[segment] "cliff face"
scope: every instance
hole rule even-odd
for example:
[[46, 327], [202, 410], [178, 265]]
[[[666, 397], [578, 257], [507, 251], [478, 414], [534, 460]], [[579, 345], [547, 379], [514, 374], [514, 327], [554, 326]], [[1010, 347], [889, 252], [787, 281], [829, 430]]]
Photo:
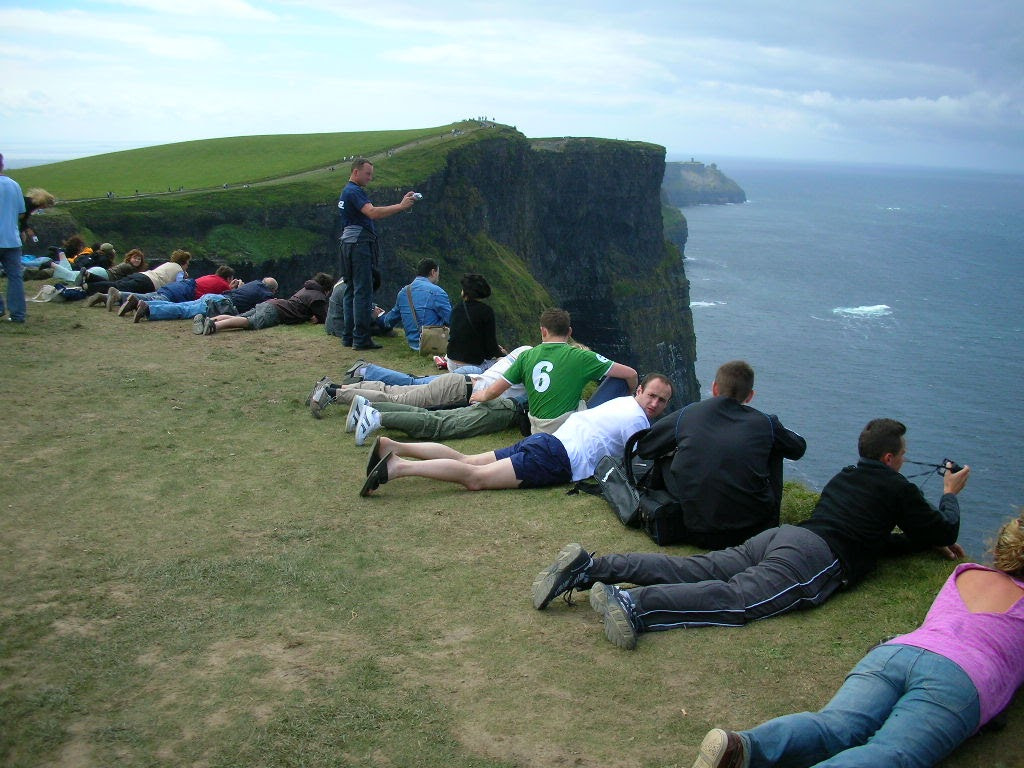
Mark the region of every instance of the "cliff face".
[[673, 206], [682, 207], [705, 204], [746, 203], [745, 193], [736, 182], [724, 175], [715, 164], [706, 165], [692, 160], [688, 162], [667, 162], [663, 185], [663, 191], [667, 202]]
[[[584, 139], [535, 142], [499, 138], [452, 154], [446, 168], [420, 188], [431, 205], [417, 206], [413, 214], [385, 222], [389, 251], [423, 252], [436, 246], [440, 262], [460, 270], [476, 265], [491, 279], [506, 283], [494, 292], [515, 290], [502, 274], [514, 264], [547, 290], [553, 303], [571, 312], [576, 338], [612, 359], [629, 364], [644, 372], [661, 371], [675, 381], [678, 404], [700, 399], [694, 372], [695, 344], [687, 283], [679, 250], [664, 240], [660, 188], [664, 170], [664, 150], [652, 145]], [[543, 306], [524, 297], [516, 303], [530, 333], [519, 341], [531, 344], [537, 340], [536, 318]], [[507, 259], [496, 271], [488, 249], [504, 250]]]
[[[459, 295], [458, 279], [464, 271], [480, 272], [490, 280], [494, 293], [489, 301], [499, 320], [499, 340], [506, 346], [539, 341], [537, 318], [544, 306], [561, 306], [571, 312], [576, 338], [609, 358], [634, 366], [642, 372], [661, 371], [676, 383], [675, 406], [700, 399], [694, 371], [695, 345], [688, 290], [680, 249], [665, 240], [660, 191], [665, 170], [664, 149], [653, 145], [590, 139], [531, 141], [510, 132], [451, 150], [442, 168], [415, 186], [425, 197], [411, 212], [381, 221], [383, 284], [376, 302], [389, 307], [421, 257], [435, 258], [441, 265], [441, 283], [453, 298]], [[244, 198], [199, 198], [171, 205], [142, 200], [119, 210], [101, 202], [74, 209], [80, 225], [116, 243], [149, 243], [147, 255], [164, 258], [172, 247], [186, 247], [197, 256], [193, 273], [209, 272], [215, 263], [229, 262], [243, 280], [273, 275], [281, 282], [281, 294], [288, 295], [315, 271], [338, 272], [335, 238], [336, 199], [290, 205], [254, 189]], [[279, 240], [281, 247], [250, 261], [236, 254], [253, 252], [255, 245], [232, 244], [248, 232], [259, 232], [260, 248]], [[395, 201], [405, 190], [373, 188], [370, 197], [380, 205]]]

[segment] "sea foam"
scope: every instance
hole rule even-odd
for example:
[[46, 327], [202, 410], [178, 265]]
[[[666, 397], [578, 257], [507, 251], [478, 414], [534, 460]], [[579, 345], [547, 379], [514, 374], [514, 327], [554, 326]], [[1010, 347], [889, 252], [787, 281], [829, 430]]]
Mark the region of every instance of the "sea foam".
[[831, 311], [835, 315], [854, 317], [879, 317], [891, 315], [893, 311], [887, 304], [851, 307], [836, 307]]

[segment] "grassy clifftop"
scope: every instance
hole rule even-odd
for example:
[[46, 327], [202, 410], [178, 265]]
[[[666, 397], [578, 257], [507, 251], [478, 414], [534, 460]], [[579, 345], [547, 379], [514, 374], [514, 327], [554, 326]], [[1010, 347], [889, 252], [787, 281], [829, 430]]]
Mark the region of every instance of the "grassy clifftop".
[[[610, 645], [585, 599], [536, 612], [529, 603], [531, 578], [570, 540], [602, 552], [658, 550], [643, 534], [620, 525], [604, 502], [588, 495], [565, 496], [565, 488], [471, 493], [419, 478], [387, 484], [376, 498], [358, 498], [368, 453], [343, 432], [345, 411], [331, 406], [321, 422], [311, 418], [302, 401], [319, 375], [339, 376], [354, 357], [314, 325], [196, 337], [187, 322], [136, 323], [78, 304], [31, 305], [25, 327], [0, 322], [0, 345], [4, 349], [5, 472], [0, 475], [0, 762], [6, 766], [423, 766], [427, 768], [633, 768], [689, 766], [708, 727], [744, 728], [775, 715], [823, 705], [868, 645], [917, 625], [951, 565], [929, 555], [886, 563], [872, 580], [817, 609], [734, 629], [683, 630], [645, 635], [634, 653]], [[972, 740], [942, 768], [1016, 768], [1024, 763], [1024, 706], [1015, 706], [1006, 732]], [[374, 356], [383, 365], [426, 373], [429, 367], [395, 338]], [[488, 450], [519, 438], [510, 432], [453, 443], [467, 453]], [[809, 501], [790, 489], [786, 501], [797, 517]]]
[[[119, 198], [165, 193], [183, 188], [189, 192], [273, 181], [316, 181], [303, 175], [336, 167], [347, 179], [348, 170], [343, 158], [356, 155], [380, 157], [396, 147], [435, 146], [443, 139], [457, 139], [452, 130], [472, 132], [480, 128], [476, 123], [456, 123], [446, 126], [411, 130], [232, 137], [176, 143], [100, 155], [9, 172], [24, 188], [38, 186], [51, 190], [63, 200], [106, 198], [109, 191]], [[411, 181], [412, 177], [395, 182]], [[336, 174], [330, 179], [336, 183]]]

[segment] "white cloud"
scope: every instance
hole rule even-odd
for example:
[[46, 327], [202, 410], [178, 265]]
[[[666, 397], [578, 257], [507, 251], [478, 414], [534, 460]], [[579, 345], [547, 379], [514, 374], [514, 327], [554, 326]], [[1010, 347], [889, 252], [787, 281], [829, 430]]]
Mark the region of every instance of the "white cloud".
[[242, 0], [104, 0], [108, 4], [113, 4], [135, 9], [140, 9], [159, 14], [193, 16], [220, 20], [229, 19], [241, 19], [267, 21], [272, 21], [277, 18], [274, 13], [256, 7]]
[[[899, 143], [984, 142], [1004, 147], [1009, 160], [1024, 168], [1021, 59], [1018, 45], [1024, 21], [992, 0], [979, 0], [969, 13], [944, 0], [942, 20], [924, 19], [918, 3], [870, 0], [855, 9], [799, 0], [740, 0], [728, 6], [659, 0], [631, 7], [607, 0], [499, 4], [474, 0], [359, 4], [337, 0], [119, 0], [85, 2], [53, 0], [44, 6], [0, 9], [1, 47], [0, 117], [7, 137], [58, 141], [86, 130], [110, 138], [147, 136], [157, 141], [257, 133], [420, 127], [479, 114], [492, 115], [532, 135], [596, 135], [647, 140], [693, 152], [709, 146], [728, 154], [793, 154], [810, 147], [821, 156], [895, 152]], [[104, 124], [77, 126], [59, 118], [71, 109], [108, 116]], [[46, 66], [35, 66], [40, 50], [47, 51]]]

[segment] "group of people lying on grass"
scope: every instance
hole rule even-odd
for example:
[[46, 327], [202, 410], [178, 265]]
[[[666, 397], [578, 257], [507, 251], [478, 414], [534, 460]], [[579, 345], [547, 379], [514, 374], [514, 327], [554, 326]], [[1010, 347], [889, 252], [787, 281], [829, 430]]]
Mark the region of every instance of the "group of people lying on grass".
[[324, 321], [327, 314], [328, 294], [333, 287], [334, 279], [325, 273], [317, 273], [288, 299], [277, 298], [278, 282], [271, 277], [244, 282], [234, 277], [234, 269], [225, 265], [219, 266], [213, 274], [192, 278], [187, 275], [192, 254], [183, 250], [174, 250], [169, 260], [151, 269], [141, 269], [145, 264], [145, 256], [140, 250], [134, 249], [126, 255], [125, 263], [130, 263], [136, 268], [127, 274], [101, 274], [84, 270], [65, 277], [74, 280], [90, 294], [85, 306], [103, 306], [121, 316], [131, 316], [134, 322], [182, 319], [192, 319], [195, 334], [206, 335], [233, 328], [257, 330], [277, 325]]
[[[472, 436], [520, 425], [527, 437], [510, 447], [467, 455], [439, 442], [402, 442], [378, 435], [372, 445], [360, 494], [367, 497], [400, 478], [421, 477], [456, 483], [473, 490], [553, 486], [588, 478], [603, 455], [621, 455], [627, 441], [638, 432], [637, 455], [653, 461], [662, 486], [679, 502], [689, 541], [712, 551], [687, 557], [656, 553], [596, 554], [573, 542], [531, 584], [534, 608], [547, 609], [558, 596], [571, 606], [571, 592], [585, 589], [611, 643], [632, 650], [644, 633], [680, 628], [732, 626], [817, 606], [870, 576], [880, 558], [933, 548], [949, 559], [961, 559], [959, 498], [971, 468], [942, 464], [943, 494], [936, 508], [900, 472], [906, 456], [906, 426], [891, 418], [872, 419], [858, 436], [858, 464], [841, 469], [826, 485], [809, 519], [795, 525], [780, 525], [782, 459], [801, 459], [807, 442], [775, 417], [752, 408], [754, 372], [743, 360], [726, 363], [718, 369], [710, 398], [664, 415], [673, 387], [669, 378], [654, 372], [638, 382], [635, 370], [571, 345], [568, 313], [550, 309], [540, 316], [541, 344], [516, 349], [483, 375], [409, 376], [358, 360], [337, 385], [326, 376], [315, 383], [307, 403], [319, 419], [331, 403], [349, 404], [345, 427], [361, 445], [384, 427], [430, 441]], [[919, 630], [872, 649], [822, 712], [788, 716], [739, 734], [715, 728], [704, 740], [695, 766], [932, 765], [1005, 709], [1024, 676], [1024, 515], [1001, 529], [994, 569], [972, 564], [958, 565]], [[600, 380], [604, 395], [586, 406], [580, 400], [585, 383]]]

